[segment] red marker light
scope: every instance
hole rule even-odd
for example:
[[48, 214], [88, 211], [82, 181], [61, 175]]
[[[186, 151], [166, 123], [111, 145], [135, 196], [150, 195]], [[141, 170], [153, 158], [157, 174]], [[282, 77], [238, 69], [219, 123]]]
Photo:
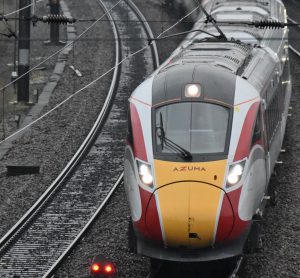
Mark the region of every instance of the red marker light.
[[104, 271], [108, 274], [113, 274], [114, 272], [114, 267], [110, 264], [106, 264], [104, 268]]
[[100, 255], [96, 256], [91, 260], [90, 268], [89, 266], [90, 277], [98, 278], [103, 277], [110, 277], [110, 278], [114, 277], [114, 276], [116, 272], [116, 268], [115, 264], [111, 261]]
[[101, 269], [100, 265], [96, 263], [94, 263], [91, 268], [92, 268], [92, 271], [95, 272], [99, 272]]

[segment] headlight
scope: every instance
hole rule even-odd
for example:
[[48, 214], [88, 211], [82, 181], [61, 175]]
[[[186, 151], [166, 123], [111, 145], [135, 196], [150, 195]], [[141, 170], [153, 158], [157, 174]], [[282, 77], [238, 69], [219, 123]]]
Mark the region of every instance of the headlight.
[[185, 97], [192, 98], [197, 98], [201, 96], [201, 88], [199, 84], [187, 84], [185, 88]]
[[146, 185], [151, 186], [153, 183], [153, 177], [152, 172], [151, 165], [147, 164], [148, 163], [142, 162], [137, 160], [137, 164], [138, 168], [139, 176], [142, 182]]
[[237, 184], [241, 179], [243, 174], [245, 163], [245, 161], [241, 161], [241, 162], [234, 164], [230, 166], [228, 175], [227, 180], [227, 187], [233, 186]]

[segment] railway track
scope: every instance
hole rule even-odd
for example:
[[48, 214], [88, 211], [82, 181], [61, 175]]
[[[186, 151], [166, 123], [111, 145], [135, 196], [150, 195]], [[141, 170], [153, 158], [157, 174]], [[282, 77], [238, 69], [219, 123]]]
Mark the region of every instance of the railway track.
[[[15, 225], [0, 241], [0, 269], [1, 277], [51, 277], [64, 258], [75, 245], [103, 208], [116, 188], [122, 183], [122, 168], [121, 164], [126, 131], [126, 113], [124, 106], [133, 88], [130, 83], [132, 77], [135, 81], [134, 87], [147, 75], [158, 66], [157, 46], [153, 43], [151, 49], [147, 48], [139, 54], [144, 58], [147, 65], [143, 67], [139, 59], [126, 60], [121, 64], [122, 58], [141, 49], [147, 45], [145, 38], [152, 39], [153, 35], [142, 14], [131, 0], [127, 0], [111, 10], [108, 16], [112, 26], [116, 42], [115, 47], [116, 54], [115, 69], [109, 92], [102, 110], [92, 129], [82, 145], [63, 171], [29, 211]], [[104, 10], [108, 11], [118, 1], [97, 0]], [[129, 22], [126, 29], [121, 25], [129, 17], [134, 24]], [[141, 41], [132, 40], [141, 32]], [[127, 37], [126, 41], [121, 41], [121, 37]], [[116, 23], [113, 18], [121, 19]], [[135, 24], [139, 19], [140, 25]]]

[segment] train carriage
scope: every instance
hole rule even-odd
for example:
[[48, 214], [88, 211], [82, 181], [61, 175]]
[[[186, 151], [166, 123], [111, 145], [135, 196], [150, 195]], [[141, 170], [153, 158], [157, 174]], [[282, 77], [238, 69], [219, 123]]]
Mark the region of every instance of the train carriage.
[[234, 1], [215, 0], [206, 2], [205, 8], [220, 23], [220, 27], [227, 39], [218, 39], [218, 33], [214, 27], [204, 23], [204, 17], [200, 16], [194, 27], [195, 31], [189, 35], [164, 64], [137, 88], [130, 97], [129, 102], [127, 146], [125, 152], [125, 187], [131, 211], [132, 225], [138, 253], [157, 259], [180, 261], [204, 261], [227, 258], [242, 254], [254, 224], [254, 220], [262, 216], [268, 195], [268, 184], [281, 148], [285, 130], [291, 93], [288, 48], [288, 29], [257, 29], [246, 24], [248, 21], [269, 20], [287, 21], [286, 9], [280, 0], [263, 0]]

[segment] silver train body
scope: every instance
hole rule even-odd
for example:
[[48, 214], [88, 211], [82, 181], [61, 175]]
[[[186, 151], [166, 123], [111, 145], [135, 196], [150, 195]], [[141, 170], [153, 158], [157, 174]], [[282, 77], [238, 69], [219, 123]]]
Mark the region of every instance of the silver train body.
[[[263, 213], [268, 193], [268, 185], [283, 142], [291, 94], [291, 79], [289, 69], [288, 40], [288, 29], [258, 29], [245, 23], [251, 21], [269, 20], [288, 21], [284, 4], [278, 0], [247, 0], [243, 1], [221, 0], [213, 0], [205, 2], [205, 9], [218, 21], [223, 23], [219, 25], [229, 41], [220, 41], [205, 33], [198, 31], [189, 34], [183, 42], [173, 53], [167, 61], [135, 90], [129, 100], [129, 115], [128, 142], [125, 153], [125, 187], [131, 211], [134, 235], [137, 245], [137, 252], [153, 258], [178, 261], [204, 261], [231, 257], [242, 254], [253, 225], [253, 221]], [[218, 36], [219, 34], [211, 24], [204, 23], [205, 17], [200, 16], [193, 29], [201, 29]], [[225, 21], [238, 21], [239, 25], [230, 24]]]

